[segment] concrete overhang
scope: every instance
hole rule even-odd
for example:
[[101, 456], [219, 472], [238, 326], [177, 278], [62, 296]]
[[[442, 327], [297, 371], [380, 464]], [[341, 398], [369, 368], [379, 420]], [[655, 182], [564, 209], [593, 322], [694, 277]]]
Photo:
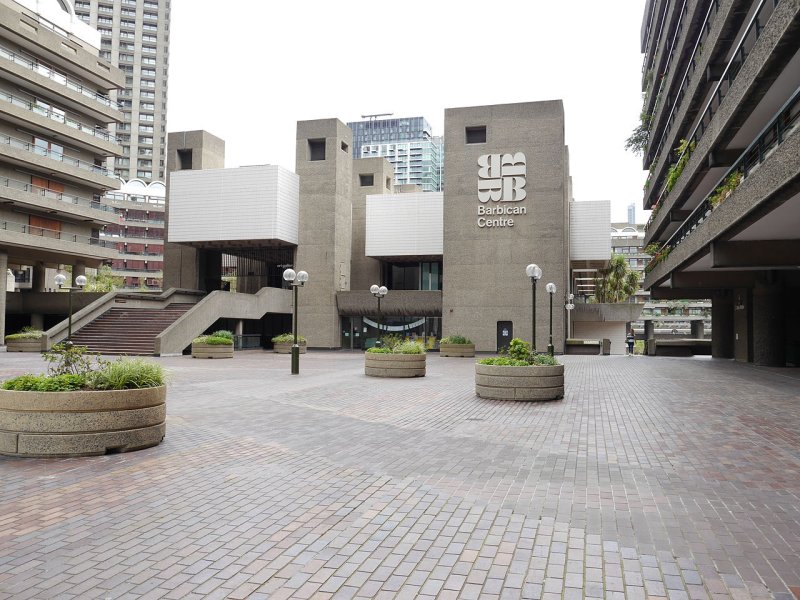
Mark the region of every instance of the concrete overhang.
[[[387, 316], [442, 317], [442, 291], [391, 290], [381, 301], [380, 314]], [[378, 307], [376, 298], [367, 290], [358, 290], [356, 291], [341, 291], [336, 293], [336, 298], [338, 310], [341, 316], [378, 316]]]
[[644, 304], [625, 303], [576, 303], [571, 316], [572, 322], [629, 322], [638, 320], [644, 307]]

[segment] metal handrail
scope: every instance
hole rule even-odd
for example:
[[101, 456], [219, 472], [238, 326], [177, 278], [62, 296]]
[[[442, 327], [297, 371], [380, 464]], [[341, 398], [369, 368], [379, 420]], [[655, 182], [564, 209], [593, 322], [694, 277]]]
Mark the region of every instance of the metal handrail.
[[104, 105], [120, 111], [119, 105], [107, 96], [89, 88], [84, 87], [84, 84], [68, 77], [64, 74], [56, 70], [48, 65], [37, 60], [26, 57], [0, 44], [0, 56], [36, 72], [52, 80], [73, 90], [83, 94]]
[[115, 213], [114, 207], [102, 203], [96, 200], [92, 200], [51, 190], [25, 182], [15, 180], [5, 177], [0, 177], [0, 186], [23, 191], [43, 196], [43, 197], [62, 201], [81, 206], [85, 206], [94, 210]]
[[62, 112], [61, 113], [35, 105], [35, 104], [26, 100], [12, 95], [4, 91], [0, 90], [0, 98], [14, 105], [64, 124], [80, 131], [111, 142], [119, 144], [119, 140], [107, 130], [97, 126], [90, 126], [70, 118]]
[[[678, 163], [694, 142], [695, 146], [702, 137], [708, 125], [711, 121], [716, 111], [713, 107], [715, 103], [718, 109], [749, 54], [744, 49], [744, 45], [751, 32], [755, 31], [755, 39], [753, 45], [759, 38], [763, 27], [758, 26], [761, 12], [767, 2], [771, 2], [773, 10], [781, 0], [760, 0], [759, 5], [745, 30], [739, 43], [730, 60], [726, 66], [698, 121], [687, 140], [686, 150], [678, 158]], [[664, 197], [666, 188], [666, 181], [659, 194], [656, 204]], [[722, 90], [723, 82], [727, 84], [725, 91]]]
[[112, 172], [105, 168], [53, 150], [49, 148], [39, 147], [32, 143], [5, 135], [0, 134], [0, 143], [1, 143], [59, 161], [81, 169], [115, 179], [117, 178]]
[[6, 220], [0, 221], [0, 229], [7, 231], [20, 233], [74, 243], [79, 243], [116, 249], [116, 245], [108, 243], [101, 239], [89, 236], [83, 236], [75, 234], [66, 234], [59, 230], [54, 230]]

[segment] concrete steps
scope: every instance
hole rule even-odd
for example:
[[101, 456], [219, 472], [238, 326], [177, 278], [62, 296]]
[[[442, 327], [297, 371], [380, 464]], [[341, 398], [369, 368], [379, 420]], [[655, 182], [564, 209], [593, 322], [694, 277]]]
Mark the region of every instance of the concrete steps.
[[77, 345], [87, 346], [90, 351], [111, 355], [153, 355], [155, 338], [181, 316], [195, 305], [188, 303], [173, 303], [164, 308], [153, 308], [155, 309], [114, 307], [72, 335], [72, 342]]

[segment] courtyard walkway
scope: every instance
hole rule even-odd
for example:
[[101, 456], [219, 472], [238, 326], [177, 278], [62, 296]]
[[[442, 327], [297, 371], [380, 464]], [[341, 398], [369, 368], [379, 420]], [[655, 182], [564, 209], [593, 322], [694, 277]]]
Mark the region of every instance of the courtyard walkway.
[[[473, 360], [428, 356], [428, 377], [412, 381], [365, 378], [361, 354], [325, 351], [301, 356], [301, 376], [290, 376], [289, 357], [249, 350], [230, 360], [156, 359], [170, 370], [167, 437], [161, 446], [137, 452], [80, 459], [0, 459], [0, 600], [35, 598], [547, 598], [794, 599], [800, 589], [800, 379], [796, 370], [772, 370], [706, 358], [566, 357], [567, 396], [559, 402], [529, 403], [486, 401], [473, 396]], [[45, 368], [38, 355], [0, 354], [0, 379]]]

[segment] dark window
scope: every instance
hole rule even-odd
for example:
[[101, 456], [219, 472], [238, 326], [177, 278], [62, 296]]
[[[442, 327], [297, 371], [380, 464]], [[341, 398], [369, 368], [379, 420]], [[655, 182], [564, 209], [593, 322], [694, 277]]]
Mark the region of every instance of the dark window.
[[308, 153], [310, 161], [325, 161], [325, 139], [308, 139]]
[[360, 174], [359, 177], [361, 187], [366, 187], [374, 185], [374, 174]]
[[192, 149], [177, 149], [178, 163], [178, 170], [188, 170], [192, 169]]
[[392, 178], [388, 177], [386, 179], [386, 189], [389, 190], [391, 189], [391, 179]]
[[345, 152], [348, 152], [348, 144], [344, 142], [341, 142], [341, 150]]
[[469, 144], [486, 143], [486, 126], [474, 126], [472, 127], [466, 127], [466, 143]]

